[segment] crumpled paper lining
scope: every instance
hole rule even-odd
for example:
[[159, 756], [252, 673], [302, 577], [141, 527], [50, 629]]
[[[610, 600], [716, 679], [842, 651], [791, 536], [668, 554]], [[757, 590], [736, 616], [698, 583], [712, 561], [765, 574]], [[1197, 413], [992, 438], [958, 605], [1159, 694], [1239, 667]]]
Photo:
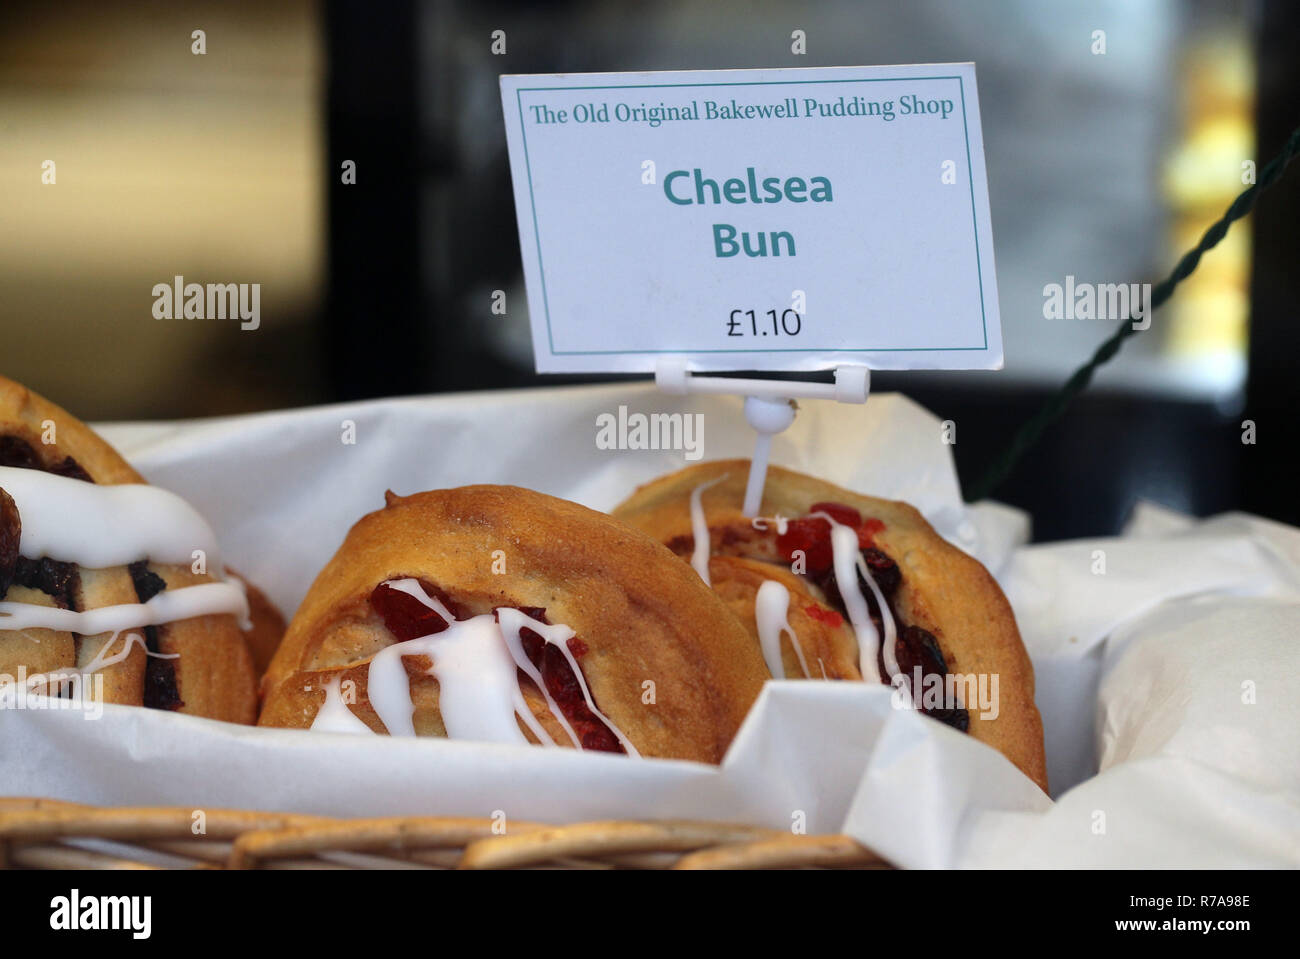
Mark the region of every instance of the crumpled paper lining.
[[[1143, 503], [1131, 518], [1123, 537], [1026, 547], [1017, 551], [1001, 575], [1035, 665], [1038, 702], [1044, 718], [1050, 779], [1058, 802], [1045, 814], [975, 810], [969, 824], [970, 842], [956, 858], [958, 864], [1022, 866], [1295, 867], [1300, 860], [1300, 530], [1239, 513], [1198, 521]], [[1105, 560], [1104, 573], [1093, 572], [1099, 555]], [[1249, 683], [1255, 702], [1243, 701]]]
[[[0, 776], [5, 794], [49, 796], [103, 804], [171, 804], [292, 810], [335, 815], [457, 814], [558, 822], [600, 818], [698, 818], [852, 834], [900, 866], [1295, 864], [1297, 742], [1298, 647], [1281, 639], [1296, 612], [1300, 532], [1246, 517], [1200, 524], [1157, 510], [1142, 510], [1124, 538], [1028, 547], [1025, 516], [997, 503], [964, 506], [938, 420], [901, 396], [879, 395], [862, 407], [806, 402], [793, 428], [775, 440], [772, 461], [869, 493], [911, 501], [948, 538], [982, 560], [1006, 588], [1038, 673], [1038, 701], [1045, 720], [1055, 805], [1000, 754], [936, 722], [891, 707], [888, 689], [853, 684], [770, 682], [719, 767], [525, 747], [245, 728], [177, 715], [111, 706], [97, 723], [70, 712], [10, 711], [0, 714]], [[735, 397], [667, 397], [648, 387], [624, 384], [385, 401], [171, 424], [121, 424], [102, 432], [152, 481], [187, 496], [217, 528], [227, 560], [290, 613], [357, 517], [380, 507], [385, 488], [401, 493], [471, 483], [515, 483], [608, 510], [638, 484], [686, 464], [681, 451], [608, 451], [595, 448], [596, 416], [605, 412], [702, 412], [704, 459], [749, 455], [753, 437]], [[1163, 603], [1234, 601], [1236, 655], [1248, 664], [1269, 660], [1252, 713], [1220, 707], [1240, 680], [1224, 671], [1219, 647], [1170, 641]], [[1190, 693], [1176, 710], [1170, 695], [1150, 696], [1161, 677]], [[1225, 732], [1197, 751], [1198, 723]], [[1107, 573], [1092, 573], [1093, 550], [1106, 550]], [[1180, 634], [1213, 626], [1212, 617], [1180, 626]], [[356, 445], [341, 442], [347, 424], [355, 426]], [[1106, 831], [1096, 833], [1096, 811], [1105, 812]]]

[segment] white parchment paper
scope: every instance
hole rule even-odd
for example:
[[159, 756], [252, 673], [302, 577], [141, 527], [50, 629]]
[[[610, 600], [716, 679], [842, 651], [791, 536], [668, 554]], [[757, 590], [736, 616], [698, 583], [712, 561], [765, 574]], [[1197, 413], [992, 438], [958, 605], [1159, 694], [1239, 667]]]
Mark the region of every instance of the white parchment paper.
[[[888, 690], [847, 683], [769, 682], [721, 767], [524, 747], [248, 728], [140, 709], [108, 706], [98, 722], [68, 711], [0, 710], [0, 792], [109, 804], [174, 804], [291, 810], [339, 815], [432, 814], [489, 815], [557, 822], [609, 817], [692, 817], [851, 833], [900, 865], [915, 867], [998, 865], [1300, 865], [1300, 531], [1240, 515], [1198, 522], [1154, 508], [1140, 509], [1124, 537], [1028, 547], [1026, 517], [997, 503], [964, 506], [938, 420], [903, 397], [879, 394], [863, 408], [806, 402], [793, 428], [775, 440], [773, 461], [862, 491], [910, 501], [947, 537], [982, 560], [1006, 589], [1035, 665], [1055, 803], [999, 754], [936, 722], [891, 707]], [[667, 397], [648, 386], [619, 385], [373, 402], [196, 422], [110, 425], [102, 431], [151, 481], [187, 496], [217, 528], [227, 559], [290, 614], [354, 521], [380, 506], [385, 488], [401, 493], [473, 483], [514, 483], [608, 509], [640, 483], [687, 464], [682, 451], [598, 450], [595, 417], [617, 411], [702, 413], [704, 459], [749, 455], [752, 437], [736, 398]]]

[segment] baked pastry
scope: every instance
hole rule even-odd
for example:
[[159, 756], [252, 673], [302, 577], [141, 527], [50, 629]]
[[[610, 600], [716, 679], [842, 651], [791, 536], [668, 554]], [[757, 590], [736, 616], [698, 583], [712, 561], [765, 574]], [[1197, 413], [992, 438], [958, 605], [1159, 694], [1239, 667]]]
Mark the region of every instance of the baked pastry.
[[[23, 683], [31, 692], [57, 695], [71, 688], [67, 680], [90, 677], [105, 702], [149, 707], [242, 723], [256, 721], [257, 677], [249, 637], [263, 647], [275, 643], [284, 623], [263, 596], [224, 572], [213, 533], [204, 520], [178, 496], [149, 485], [108, 444], [75, 417], [13, 381], [0, 377], [0, 674]], [[250, 595], [257, 614], [250, 622]]]
[[718, 763], [767, 677], [761, 657], [741, 625], [694, 573], [661, 544], [599, 512], [526, 489], [503, 486], [474, 486], [402, 496], [387, 493], [385, 508], [361, 518], [311, 587], [263, 681], [262, 725], [541, 744]]
[[1034, 702], [1034, 676], [1011, 609], [997, 584], [980, 563], [937, 535], [917, 510], [907, 504], [860, 495], [806, 475], [773, 466], [768, 472], [759, 518], [748, 519], [741, 512], [750, 461], [736, 460], [697, 464], [644, 485], [612, 512], [614, 516], [659, 540], [692, 564], [746, 626], [775, 678], [864, 679], [896, 686], [895, 703], [910, 705], [1000, 750], [1045, 790], [1046, 770], [1041, 719]]

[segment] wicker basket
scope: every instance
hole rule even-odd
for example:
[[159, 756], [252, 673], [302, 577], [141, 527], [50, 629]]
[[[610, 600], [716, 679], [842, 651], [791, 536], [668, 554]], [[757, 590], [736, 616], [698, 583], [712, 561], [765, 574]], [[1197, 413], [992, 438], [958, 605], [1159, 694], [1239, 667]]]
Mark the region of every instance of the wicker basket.
[[792, 868], [891, 868], [883, 860], [846, 835], [803, 836], [751, 826], [684, 821], [607, 821], [558, 826], [511, 822], [506, 835], [496, 833], [493, 820], [443, 817], [407, 817], [352, 819], [234, 810], [202, 810], [202, 835], [194, 835], [199, 809], [188, 807], [96, 807], [48, 799], [0, 798], [0, 867], [45, 869], [258, 868], [294, 869], [421, 868], [504, 869], [542, 868], [757, 869]]

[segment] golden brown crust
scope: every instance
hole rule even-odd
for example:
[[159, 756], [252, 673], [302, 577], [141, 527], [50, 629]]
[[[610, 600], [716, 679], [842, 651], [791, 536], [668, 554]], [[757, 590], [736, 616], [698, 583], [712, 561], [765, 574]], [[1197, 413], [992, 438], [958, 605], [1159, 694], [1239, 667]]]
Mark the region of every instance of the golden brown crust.
[[[16, 677], [20, 666], [25, 668], [28, 674], [45, 674], [53, 670], [68, 669], [76, 665], [77, 645], [72, 634], [68, 632], [36, 628], [16, 631], [0, 631], [0, 675]], [[14, 602], [51, 607], [57, 605], [50, 597], [38, 590], [12, 585], [2, 598]]]
[[[172, 623], [158, 628], [160, 652], [181, 654], [171, 661], [182, 713], [249, 724], [256, 719], [256, 682], [247, 642], [233, 615], [214, 615]], [[146, 482], [105, 440], [71, 414], [12, 380], [0, 376], [0, 436], [22, 439], [47, 467], [55, 467], [70, 456], [94, 481], [102, 486]], [[24, 665], [30, 675], [52, 665], [63, 668], [88, 666], [112, 637], [108, 634], [92, 637], [36, 630], [23, 632], [0, 631], [0, 666], [11, 670]], [[114, 604], [140, 602], [127, 569], [80, 570], [76, 608], [86, 610]], [[138, 644], [125, 659], [98, 671], [104, 679], [105, 702], [140, 705], [144, 702], [146, 655]], [[210, 576], [193, 574], [188, 567], [150, 564], [148, 568], [171, 587], [214, 581]], [[25, 602], [43, 594], [13, 586], [3, 598]], [[50, 633], [51, 644], [32, 642], [31, 633]], [[120, 651], [123, 639], [119, 637], [112, 651]]]
[[[442, 590], [474, 616], [499, 607], [543, 607], [550, 622], [568, 625], [587, 648], [579, 663], [597, 706], [644, 755], [718, 762], [766, 678], [764, 663], [743, 629], [690, 569], [656, 541], [603, 515], [573, 503], [517, 487], [473, 486], [400, 497], [389, 494], [387, 507], [361, 519], [311, 587], [264, 679], [263, 725], [309, 727], [324, 697], [321, 684], [333, 675], [356, 681], [354, 713], [378, 732], [383, 729], [367, 700], [364, 679], [369, 658], [395, 640], [369, 606], [368, 598], [379, 582], [406, 577], [421, 579]], [[437, 711], [437, 680], [424, 674], [428, 663], [409, 656], [417, 733], [445, 735]], [[547, 726], [551, 715], [534, 695], [533, 712]]]
[[0, 376], [0, 436], [16, 436], [29, 444], [46, 465], [54, 465], [68, 457], [74, 458], [97, 483], [108, 485], [145, 482], [143, 478], [108, 444], [76, 417], [18, 383]]
[[[835, 502], [856, 508], [864, 519], [879, 519], [886, 525], [873, 539], [899, 565], [903, 578], [894, 603], [903, 622], [924, 628], [936, 637], [951, 673], [997, 675], [999, 712], [996, 719], [981, 719], [978, 709], [969, 709], [970, 735], [1000, 750], [1043, 789], [1047, 785], [1041, 718], [1034, 702], [1034, 676], [1009, 604], [994, 579], [980, 563], [936, 534], [919, 512], [906, 503], [864, 496], [797, 472], [771, 466], [760, 510], [761, 516], [794, 518], [807, 514], [814, 503]], [[643, 486], [612, 512], [614, 516], [688, 555], [693, 543], [689, 505], [690, 492], [702, 484], [725, 476], [701, 494], [715, 554], [739, 556], [779, 563], [773, 535], [755, 528], [740, 511], [749, 468], [747, 459], [703, 463], [660, 478]], [[802, 630], [792, 617], [791, 626], [802, 636]]]

